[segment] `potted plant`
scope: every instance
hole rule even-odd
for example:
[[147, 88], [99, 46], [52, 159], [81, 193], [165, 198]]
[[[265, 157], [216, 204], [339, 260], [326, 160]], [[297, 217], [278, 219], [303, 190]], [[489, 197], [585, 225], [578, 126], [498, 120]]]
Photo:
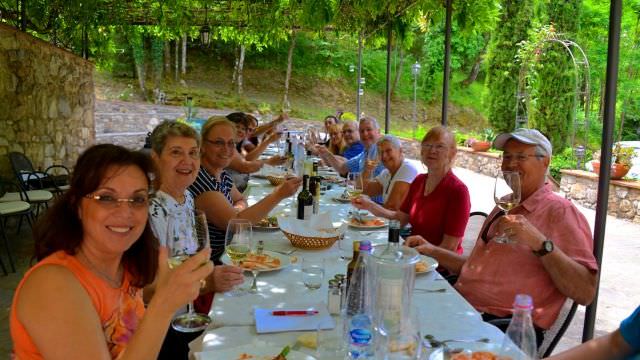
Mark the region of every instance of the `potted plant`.
[[[613, 162], [611, 166], [611, 170], [610, 177], [615, 180], [622, 179], [628, 172], [632, 166], [632, 162], [636, 155], [633, 148], [629, 147], [622, 147], [619, 143], [614, 146], [612, 154]], [[600, 167], [600, 163], [597, 161], [592, 162], [594, 172], [599, 174]]]
[[488, 128], [483, 131], [482, 136], [482, 140], [478, 140], [470, 141], [470, 145], [473, 150], [477, 152], [483, 152], [489, 150], [495, 137], [495, 132], [490, 128]]

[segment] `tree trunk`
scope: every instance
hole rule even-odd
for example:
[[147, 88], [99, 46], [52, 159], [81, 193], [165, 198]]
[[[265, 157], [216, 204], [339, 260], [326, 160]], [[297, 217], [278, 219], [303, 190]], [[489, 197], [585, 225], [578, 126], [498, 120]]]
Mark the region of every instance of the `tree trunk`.
[[600, 85], [600, 95], [599, 93], [600, 98], [598, 119], [602, 124], [604, 114], [605, 88], [605, 80], [604, 82], [601, 78]]
[[395, 97], [394, 96], [394, 93], [400, 79], [402, 73], [405, 54], [401, 44], [397, 44], [400, 48], [399, 53], [400, 51], [400, 59], [399, 64], [395, 70], [396, 72], [393, 84], [391, 88], [391, 98]]
[[236, 48], [234, 52], [234, 66], [232, 76], [231, 87], [231, 91], [234, 91], [236, 87], [238, 72], [239, 59], [240, 51], [240, 46], [236, 47]]
[[465, 80], [463, 80], [462, 85], [466, 87], [468, 86], [476, 80], [480, 70], [480, 66], [483, 60], [486, 53], [487, 46], [489, 42], [490, 36], [489, 34], [484, 34], [485, 41], [483, 47], [477, 56], [472, 66], [469, 74]]
[[242, 96], [243, 92], [243, 68], [245, 53], [245, 45], [241, 43], [240, 47], [240, 51], [238, 63], [237, 82], [237, 94]]
[[177, 38], [175, 41], [175, 81], [178, 82], [179, 78], [179, 58], [180, 60], [179, 51], [179, 41]]
[[290, 45], [288, 52], [287, 69], [285, 80], [285, 88], [283, 100], [283, 108], [289, 108], [289, 101], [288, 97], [290, 81], [292, 69], [292, 64], [293, 52], [295, 48], [296, 40], [296, 33], [295, 30], [292, 34]]
[[182, 38], [182, 58], [181, 71], [182, 75], [186, 75], [187, 63], [187, 36], [185, 33]]
[[134, 34], [133, 38], [129, 38], [130, 45], [132, 49], [135, 67], [139, 85], [141, 93], [146, 101], [147, 100], [145, 85], [145, 78], [146, 74], [145, 70], [144, 49], [144, 40], [141, 34]]
[[164, 45], [164, 54], [163, 58], [164, 62], [164, 77], [166, 78], [170, 77], [171, 67], [171, 59], [170, 42], [165, 40]]

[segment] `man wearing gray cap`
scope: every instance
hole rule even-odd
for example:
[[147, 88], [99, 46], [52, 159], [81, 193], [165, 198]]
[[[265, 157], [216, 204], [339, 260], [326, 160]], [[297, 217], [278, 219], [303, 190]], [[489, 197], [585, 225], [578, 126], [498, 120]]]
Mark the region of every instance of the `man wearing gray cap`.
[[[518, 129], [512, 132], [499, 135], [494, 142], [494, 147], [503, 151], [502, 171], [519, 172], [521, 184], [521, 203], [506, 215], [496, 207], [486, 220], [472, 252], [468, 258], [429, 244], [408, 244], [415, 247], [422, 253], [434, 257], [451, 272], [459, 274], [455, 287], [475, 308], [484, 313], [485, 319], [510, 317], [515, 294], [530, 294], [534, 301], [533, 321], [539, 335], [553, 325], [566, 299], [570, 298], [580, 304], [590, 304], [595, 294], [597, 264], [593, 254], [593, 243], [590, 229], [585, 218], [571, 202], [552, 192], [546, 183], [546, 176], [553, 148], [548, 139], [535, 129]], [[508, 234], [508, 243], [494, 241], [498, 234]]]

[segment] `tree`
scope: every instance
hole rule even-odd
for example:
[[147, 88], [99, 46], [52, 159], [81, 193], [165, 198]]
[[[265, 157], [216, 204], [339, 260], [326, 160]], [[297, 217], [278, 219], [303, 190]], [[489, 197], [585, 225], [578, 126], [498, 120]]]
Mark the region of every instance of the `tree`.
[[[575, 102], [574, 94], [576, 90], [574, 66], [570, 56], [566, 49], [553, 42], [548, 42], [541, 49], [532, 81], [532, 104], [530, 111], [529, 126], [539, 130], [548, 136], [553, 146], [554, 152], [560, 153], [568, 144], [568, 139], [572, 131], [573, 109]], [[574, 39], [579, 29], [579, 18], [582, 0], [568, 0], [564, 1], [551, 1], [547, 3], [548, 23], [552, 24], [550, 30], [560, 33], [567, 39]]]
[[488, 90], [487, 95], [489, 121], [495, 130], [502, 132], [510, 131], [514, 128], [516, 113], [516, 91], [520, 66], [515, 61], [517, 50], [517, 44], [526, 39], [528, 30], [531, 26], [531, 19], [533, 14], [531, 0], [502, 0], [502, 11], [498, 25], [495, 30], [494, 35], [489, 46], [487, 57], [488, 66], [486, 83]]

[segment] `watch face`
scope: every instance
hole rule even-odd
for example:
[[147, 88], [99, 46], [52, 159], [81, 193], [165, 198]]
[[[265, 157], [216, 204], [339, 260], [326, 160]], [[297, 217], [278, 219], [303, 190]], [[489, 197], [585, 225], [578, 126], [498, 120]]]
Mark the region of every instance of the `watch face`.
[[550, 252], [552, 251], [554, 247], [552, 242], [550, 241], [545, 241], [544, 244], [544, 249], [546, 252]]

